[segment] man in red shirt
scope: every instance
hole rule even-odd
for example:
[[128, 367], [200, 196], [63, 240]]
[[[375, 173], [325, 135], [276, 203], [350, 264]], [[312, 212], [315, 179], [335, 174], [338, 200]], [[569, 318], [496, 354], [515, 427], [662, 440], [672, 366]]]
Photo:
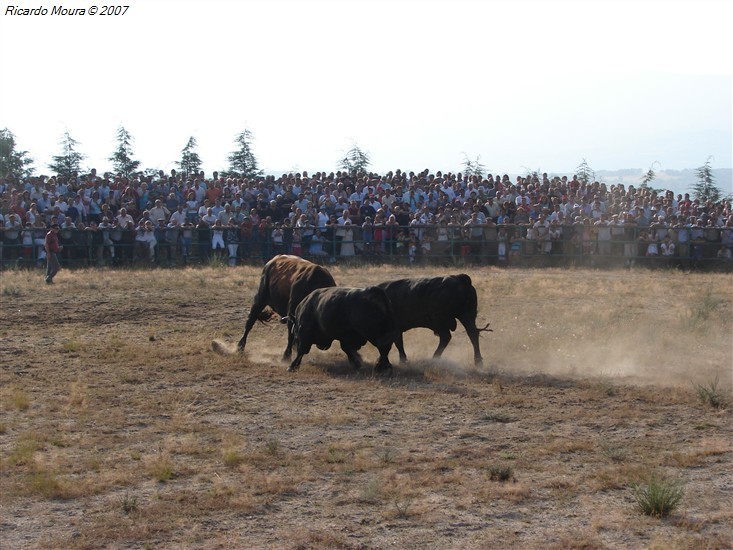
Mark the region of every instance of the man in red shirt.
[[60, 231], [60, 226], [56, 223], [54, 223], [46, 234], [44, 244], [47, 262], [45, 278], [45, 282], [48, 284], [53, 284], [53, 279], [60, 269], [60, 265], [57, 256], [61, 249], [58, 235]]

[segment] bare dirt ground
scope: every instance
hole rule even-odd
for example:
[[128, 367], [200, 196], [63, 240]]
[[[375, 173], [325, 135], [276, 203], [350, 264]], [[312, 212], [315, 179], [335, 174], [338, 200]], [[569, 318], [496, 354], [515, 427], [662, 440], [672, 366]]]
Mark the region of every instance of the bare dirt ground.
[[[438, 339], [425, 329], [406, 333], [408, 365], [397, 364], [391, 376], [373, 377], [368, 367], [353, 373], [337, 345], [327, 352], [312, 350], [297, 373], [287, 373], [280, 358], [286, 341], [283, 324], [256, 325], [243, 355], [213, 353], [212, 340], [237, 342], [259, 279], [260, 267], [134, 271], [64, 271], [47, 287], [38, 272], [0, 273], [0, 548], [731, 548], [733, 531], [732, 409], [703, 403], [695, 386], [709, 388], [730, 404], [733, 367], [733, 280], [730, 275], [639, 271], [425, 269], [426, 274], [469, 272], [479, 293], [479, 324], [490, 321], [493, 332], [481, 336], [485, 368], [475, 369], [468, 340], [460, 327], [441, 360], [430, 359]], [[654, 476], [682, 485], [685, 497], [670, 516], [659, 519], [637, 511], [632, 488]], [[339, 285], [358, 286], [418, 273], [404, 268], [334, 268]], [[361, 350], [366, 364], [377, 357], [370, 345]]]

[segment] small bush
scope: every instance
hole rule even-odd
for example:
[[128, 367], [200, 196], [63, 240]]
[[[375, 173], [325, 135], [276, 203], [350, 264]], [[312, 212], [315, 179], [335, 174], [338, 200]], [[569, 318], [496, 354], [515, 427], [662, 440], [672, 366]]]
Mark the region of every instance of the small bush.
[[385, 447], [377, 451], [379, 461], [383, 464], [390, 464], [394, 462], [395, 458], [395, 453], [393, 449], [389, 447]]
[[244, 456], [237, 451], [233, 449], [228, 449], [223, 452], [222, 458], [224, 465], [230, 468], [235, 468], [244, 462]]
[[29, 396], [24, 390], [15, 388], [11, 394], [10, 398], [10, 402], [14, 408], [20, 411], [25, 411], [29, 409], [31, 401]]
[[689, 308], [685, 323], [689, 328], [702, 328], [712, 316], [712, 314], [725, 302], [720, 297], [714, 296], [710, 290], [708, 290], [699, 303]]
[[62, 348], [63, 352], [68, 353], [75, 353], [80, 351], [82, 347], [81, 342], [74, 340], [67, 340], [62, 344]]
[[517, 421], [517, 418], [510, 415], [499, 412], [493, 413], [487, 413], [484, 417], [485, 421], [501, 423], [512, 423]]
[[684, 490], [682, 486], [674, 482], [654, 476], [645, 484], [638, 484], [633, 486], [633, 492], [638, 510], [644, 514], [656, 517], [664, 517], [668, 515], [678, 507], [684, 495]]
[[380, 493], [381, 489], [380, 484], [378, 479], [374, 477], [370, 478], [365, 487], [363, 487], [362, 493], [360, 499], [362, 502], [371, 503], [377, 502], [379, 498]]
[[5, 286], [7, 287], [3, 287], [2, 294], [3, 296], [10, 297], [14, 297], [16, 298], [21, 297], [24, 295], [22, 290], [20, 288], [16, 287], [9, 287]]
[[169, 481], [173, 477], [174, 471], [173, 464], [168, 453], [161, 452], [152, 461], [149, 466], [150, 474], [158, 481], [162, 483]]
[[16, 446], [11, 452], [8, 457], [8, 462], [15, 466], [30, 466], [33, 462], [33, 458], [38, 448], [38, 444], [36, 440], [31, 438], [32, 439], [24, 439], [19, 441]]
[[410, 495], [405, 495], [401, 496], [396, 496], [393, 501], [395, 509], [395, 517], [402, 519], [407, 519], [410, 515], [410, 509], [414, 500], [414, 497]]
[[332, 464], [341, 464], [346, 462], [347, 456], [346, 451], [338, 447], [334, 446], [329, 446], [327, 450], [327, 454], [325, 459], [327, 463]]
[[272, 456], [276, 456], [280, 453], [281, 449], [280, 441], [276, 438], [270, 438], [265, 445], [265, 449], [267, 453]]
[[726, 408], [728, 403], [724, 392], [718, 388], [719, 380], [717, 377], [715, 379], [707, 384], [693, 384], [701, 402], [714, 408], [719, 409]]
[[628, 455], [628, 449], [625, 447], [608, 443], [601, 443], [601, 451], [603, 455], [609, 459], [614, 462], [623, 462], [627, 459]]
[[499, 466], [493, 465], [488, 468], [488, 472], [489, 478], [492, 481], [506, 482], [507, 481], [514, 480], [514, 474], [512, 466]]
[[125, 496], [121, 499], [120, 503], [123, 510], [126, 515], [136, 510], [138, 505], [138, 499], [134, 496], [130, 497], [129, 493], [125, 493]]
[[220, 269], [228, 266], [228, 262], [226, 258], [216, 255], [212, 255], [209, 259], [207, 263], [208, 267], [216, 269]]
[[54, 473], [46, 470], [35, 470], [29, 476], [29, 487], [33, 493], [39, 494], [48, 499], [63, 498], [68, 498], [69, 494], [67, 489]]

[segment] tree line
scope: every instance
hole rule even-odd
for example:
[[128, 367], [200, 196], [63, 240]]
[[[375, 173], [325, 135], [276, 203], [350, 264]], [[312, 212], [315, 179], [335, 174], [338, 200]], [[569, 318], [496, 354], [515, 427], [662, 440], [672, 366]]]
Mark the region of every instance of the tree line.
[[[255, 178], [263, 175], [253, 148], [254, 134], [246, 128], [234, 137], [235, 148], [228, 156], [229, 168], [219, 171], [221, 177], [238, 177]], [[19, 179], [31, 177], [35, 173], [34, 162], [28, 151], [18, 149], [14, 135], [7, 127], [0, 131], [0, 177], [5, 178], [9, 176]], [[53, 156], [48, 166], [52, 173], [66, 179], [83, 172], [82, 162], [86, 158], [79, 150], [79, 144], [66, 130], [59, 143], [61, 149], [58, 155]], [[113, 164], [113, 173], [128, 177], [141, 172], [140, 161], [135, 159], [133, 147], [134, 138], [124, 126], [120, 126], [116, 133], [116, 148], [107, 159]], [[724, 198], [730, 201], [730, 195], [725, 198], [717, 185], [710, 157], [696, 171], [696, 179], [690, 190], [694, 199], [716, 203]], [[371, 156], [354, 141], [351, 147], [336, 163], [337, 168], [351, 174], [366, 173], [371, 165]], [[203, 162], [197, 150], [198, 146], [195, 136], [191, 136], [182, 150], [177, 165], [183, 174], [199, 174]], [[464, 152], [463, 169], [464, 175], [483, 177], [487, 169], [480, 161], [480, 156], [473, 161]], [[595, 173], [584, 158], [574, 171], [578, 178], [587, 183], [595, 180]], [[655, 166], [659, 164], [656, 160], [642, 176], [640, 186], [651, 188], [656, 176]], [[156, 173], [158, 168], [145, 168], [142, 173]], [[529, 175], [541, 172], [528, 170]]]

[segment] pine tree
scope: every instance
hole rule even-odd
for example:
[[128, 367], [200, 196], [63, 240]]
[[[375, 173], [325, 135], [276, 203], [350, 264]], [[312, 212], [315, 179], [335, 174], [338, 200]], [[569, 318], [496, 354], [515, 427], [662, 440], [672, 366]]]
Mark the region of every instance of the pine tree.
[[656, 179], [656, 173], [654, 170], [654, 164], [660, 164], [656, 161], [652, 163], [652, 164], [646, 173], [641, 178], [640, 188], [648, 189], [652, 188], [650, 184]]
[[464, 168], [463, 173], [467, 180], [472, 176], [477, 176], [482, 179], [486, 169], [484, 165], [480, 161], [480, 154], [473, 162], [464, 152], [464, 159], [463, 163]]
[[365, 173], [372, 162], [369, 153], [364, 151], [354, 142], [351, 148], [337, 164], [338, 168], [352, 174]]
[[118, 144], [117, 148], [113, 154], [108, 158], [113, 164], [114, 171], [125, 176], [129, 176], [137, 170], [141, 162], [133, 159], [132, 143], [133, 139], [130, 134], [123, 126], [119, 126], [116, 136]]
[[16, 178], [24, 178], [30, 176], [34, 172], [33, 163], [33, 159], [29, 157], [27, 151], [20, 151], [16, 150], [15, 136], [8, 128], [4, 128], [0, 133], [0, 177], [12, 176]]
[[60, 143], [62, 150], [61, 154], [52, 157], [53, 162], [48, 166], [53, 172], [66, 179], [70, 178], [75, 174], [81, 172], [81, 161], [86, 157], [75, 149], [80, 144], [71, 137], [67, 129], [64, 134]]
[[582, 162], [576, 169], [576, 174], [579, 181], [586, 184], [586, 185], [595, 181], [595, 173], [593, 169], [589, 166], [585, 158], [584, 158]]
[[230, 174], [239, 177], [253, 178], [262, 175], [262, 171], [258, 167], [257, 159], [252, 150], [251, 143], [253, 139], [253, 134], [248, 128], [236, 135], [234, 142], [238, 148], [227, 157], [231, 167], [226, 175]]
[[696, 169], [697, 181], [691, 188], [694, 199], [699, 199], [701, 203], [709, 201], [718, 202], [721, 198], [721, 191], [715, 184], [715, 177], [712, 172], [711, 159], [709, 156], [704, 165]]
[[649, 188], [652, 181], [656, 178], [656, 174], [654, 170], [654, 162], [650, 167], [648, 171], [642, 176], [641, 180], [640, 187], [645, 188]]
[[192, 135], [182, 151], [182, 156], [180, 161], [178, 164], [182, 172], [187, 175], [196, 174], [199, 173], [202, 162], [196, 150], [197, 146], [196, 140]]

